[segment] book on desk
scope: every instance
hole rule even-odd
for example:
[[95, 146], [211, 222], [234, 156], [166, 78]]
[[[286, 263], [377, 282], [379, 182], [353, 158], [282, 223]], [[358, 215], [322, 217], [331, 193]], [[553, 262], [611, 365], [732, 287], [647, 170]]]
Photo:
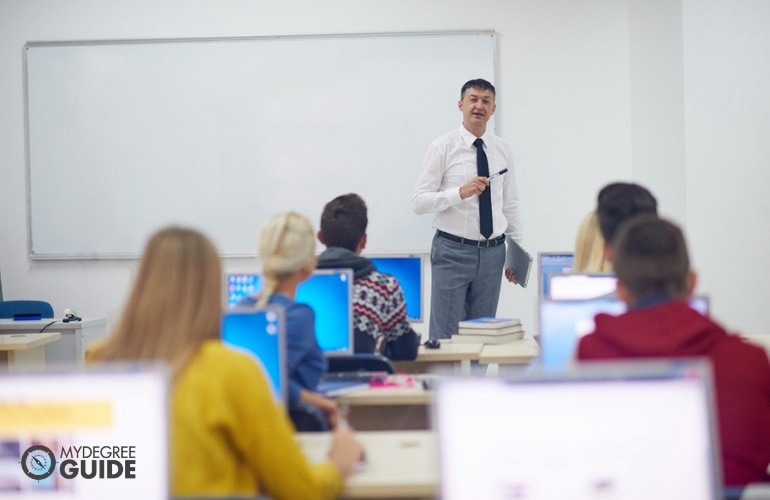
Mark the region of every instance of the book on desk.
[[458, 323], [459, 330], [465, 329], [474, 331], [479, 330], [496, 330], [507, 327], [520, 326], [522, 322], [517, 318], [506, 318], [484, 317], [472, 318], [474, 319], [463, 320]]
[[488, 328], [480, 329], [458, 327], [458, 333], [464, 335], [475, 335], [480, 336], [499, 335], [521, 333], [524, 331], [522, 325], [513, 325], [515, 326], [510, 326], [493, 329], [486, 329]]
[[523, 328], [518, 318], [503, 318], [481, 317], [458, 322], [458, 333], [452, 336], [452, 341], [458, 343], [467, 343], [500, 344], [523, 338], [524, 332]]
[[460, 333], [453, 335], [451, 339], [453, 343], [464, 343], [468, 344], [472, 343], [491, 344], [501, 344], [511, 342], [523, 338], [524, 333], [521, 329], [520, 331], [497, 334], [480, 335], [478, 334], [464, 334]]

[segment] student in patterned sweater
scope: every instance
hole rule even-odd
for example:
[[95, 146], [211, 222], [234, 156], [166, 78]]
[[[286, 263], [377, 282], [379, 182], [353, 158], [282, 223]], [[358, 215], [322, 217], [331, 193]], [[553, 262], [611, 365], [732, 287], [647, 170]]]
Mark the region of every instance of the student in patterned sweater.
[[406, 317], [406, 306], [402, 290], [396, 278], [378, 271], [370, 260], [360, 255], [366, 244], [367, 239], [366, 230], [368, 222], [366, 203], [359, 195], [352, 193], [336, 197], [326, 204], [322, 213], [318, 238], [328, 248], [319, 256], [317, 267], [321, 269], [340, 268], [349, 268], [354, 270], [354, 348], [356, 353], [380, 353], [394, 360], [412, 360], [416, 358], [420, 337], [411, 327]]

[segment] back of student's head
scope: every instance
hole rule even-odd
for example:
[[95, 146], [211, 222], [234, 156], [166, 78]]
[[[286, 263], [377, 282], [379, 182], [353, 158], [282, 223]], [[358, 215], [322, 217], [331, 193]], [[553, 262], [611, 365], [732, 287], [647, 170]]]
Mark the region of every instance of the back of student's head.
[[599, 229], [597, 212], [593, 210], [584, 217], [580, 224], [576, 235], [574, 259], [574, 271], [588, 273], [607, 273], [612, 272], [612, 265], [605, 256], [604, 240]]
[[323, 241], [327, 247], [341, 247], [352, 251], [356, 251], [361, 239], [366, 232], [368, 221], [366, 204], [360, 196], [353, 193], [338, 196], [326, 204], [321, 215], [320, 230]]
[[614, 268], [618, 279], [636, 299], [655, 295], [673, 298], [685, 298], [688, 294], [689, 257], [684, 236], [680, 228], [671, 222], [648, 214], [633, 217], [621, 227], [614, 244]]
[[89, 359], [96, 361], [156, 360], [169, 362], [174, 370], [180, 368], [188, 358], [205, 340], [220, 338], [222, 270], [219, 255], [214, 245], [205, 235], [194, 229], [172, 226], [159, 230], [151, 236], [144, 250], [132, 288], [120, 319], [112, 335], [104, 345], [93, 352]]
[[609, 184], [602, 188], [597, 197], [597, 212], [601, 232], [605, 241], [611, 245], [621, 225], [627, 220], [636, 215], [643, 214], [657, 214], [657, 200], [648, 189], [638, 184], [618, 182]]
[[312, 225], [306, 216], [292, 211], [277, 214], [271, 217], [261, 229], [258, 246], [258, 251], [262, 261], [262, 273], [267, 281], [279, 281], [302, 269], [313, 261], [315, 250], [315, 238]]

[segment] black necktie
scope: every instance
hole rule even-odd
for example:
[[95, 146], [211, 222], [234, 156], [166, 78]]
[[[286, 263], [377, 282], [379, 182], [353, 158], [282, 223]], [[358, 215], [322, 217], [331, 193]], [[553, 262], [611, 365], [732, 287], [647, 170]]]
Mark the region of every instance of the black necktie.
[[[491, 200], [491, 190], [488, 186], [479, 196], [479, 205], [480, 231], [483, 236], [488, 239], [492, 234], [493, 230]], [[477, 176], [489, 177], [489, 172], [488, 161], [483, 146], [484, 142], [481, 138], [477, 138], [473, 143], [477, 150]]]

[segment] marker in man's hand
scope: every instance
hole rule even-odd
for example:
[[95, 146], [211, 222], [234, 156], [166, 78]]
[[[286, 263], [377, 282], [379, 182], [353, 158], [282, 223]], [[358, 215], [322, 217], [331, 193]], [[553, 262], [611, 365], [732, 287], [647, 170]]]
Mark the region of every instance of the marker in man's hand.
[[488, 177], [488, 180], [490, 180], [496, 177], [506, 173], [508, 170], [508, 168], [505, 168], [493, 174]]

